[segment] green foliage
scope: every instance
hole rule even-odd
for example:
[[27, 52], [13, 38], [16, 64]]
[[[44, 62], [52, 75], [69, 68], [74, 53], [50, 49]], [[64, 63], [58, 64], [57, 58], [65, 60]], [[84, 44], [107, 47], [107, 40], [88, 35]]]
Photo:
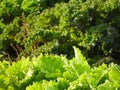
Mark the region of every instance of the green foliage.
[[57, 55], [63, 54], [67, 56], [67, 58], [72, 58], [73, 56], [73, 50], [72, 46], [76, 46], [80, 48], [82, 52], [88, 58], [103, 57], [107, 57], [109, 56], [117, 60], [118, 60], [120, 52], [119, 50], [120, 46], [120, 42], [119, 40], [120, 36], [119, 27], [119, 21], [120, 23], [119, 15], [120, 9], [119, 0], [113, 0], [115, 1], [109, 0], [106, 1], [102, 0], [48, 0], [16, 0], [12, 1], [10, 0], [6, 0], [4, 1], [0, 1], [0, 35], [0, 51], [7, 53], [7, 55], [2, 55], [2, 57], [4, 57], [8, 58], [9, 55], [13, 60], [17, 60], [23, 56], [37, 56], [41, 53], [46, 54], [46, 53], [59, 54]]
[[[109, 72], [109, 76], [111, 81], [112, 80], [114, 82], [114, 85], [115, 87], [119, 87], [120, 88], [119, 82], [120, 83], [119, 81], [120, 81], [120, 78], [118, 76], [120, 75], [120, 67], [118, 66], [113, 65], [113, 69]], [[118, 77], [118, 78], [117, 78]]]
[[[85, 34], [86, 35], [82, 36], [82, 40], [79, 45], [84, 47], [89, 50], [90, 48], [91, 50], [91, 46], [93, 50], [94, 47], [97, 47], [97, 49], [103, 51], [103, 52], [106, 56], [107, 54], [112, 52], [111, 49], [115, 50], [113, 49], [118, 48], [116, 44], [117, 44], [118, 44], [118, 40], [119, 36], [118, 31], [114, 28], [107, 24], [102, 24], [100, 25], [99, 25], [95, 27], [90, 28]], [[115, 45], [114, 43], [115, 41], [116, 43]]]
[[11, 65], [10, 66], [8, 62], [0, 62], [0, 66], [2, 71], [0, 71], [0, 89], [3, 90], [27, 90], [65, 90], [63, 89], [70, 90], [98, 90], [96, 89], [105, 90], [109, 90], [109, 89], [113, 90], [120, 89], [119, 74], [120, 76], [119, 69], [120, 66], [115, 64], [112, 64], [108, 66], [106, 64], [102, 64], [101, 66], [92, 68], [87, 62], [85, 58], [81, 53], [81, 52], [78, 48], [74, 47], [75, 55], [76, 56], [72, 59], [70, 60], [67, 60], [67, 58], [63, 56], [51, 55], [39, 55], [38, 57], [26, 58], [22, 58], [20, 61], [16, 62], [15, 62]]
[[[0, 0], [0, 90], [62, 90], [120, 90], [120, 66], [116, 64], [107, 65], [102, 63], [108, 63], [113, 62], [119, 63], [120, 53], [120, 30], [119, 32], [120, 24], [120, 15], [119, 17], [120, 9], [120, 0], [12, 0]], [[67, 55], [67, 58], [61, 55], [62, 54]], [[80, 51], [78, 48], [75, 47], [80, 47]], [[91, 67], [92, 64], [95, 67]], [[16, 62], [13, 60], [18, 60]], [[75, 58], [74, 55], [74, 51], [75, 53]]]
[[26, 90], [44, 90], [43, 86], [39, 83], [38, 82], [34, 83], [32, 83], [34, 84], [26, 88]]
[[[46, 74], [45, 78], [46, 77], [47, 78], [53, 78], [61, 76], [64, 70], [63, 65], [63, 61], [60, 60], [62, 59], [56, 56], [54, 57], [47, 56], [43, 56], [45, 57], [40, 57], [39, 60], [40, 60], [38, 64], [41, 70], [41, 72]], [[51, 65], [52, 65], [52, 66], [51, 67]]]

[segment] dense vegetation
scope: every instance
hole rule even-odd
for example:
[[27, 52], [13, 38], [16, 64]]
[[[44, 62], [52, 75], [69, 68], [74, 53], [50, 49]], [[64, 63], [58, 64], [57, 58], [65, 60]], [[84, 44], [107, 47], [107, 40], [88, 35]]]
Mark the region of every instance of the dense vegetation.
[[[103, 61], [108, 62], [113, 61], [117, 63], [119, 63], [120, 53], [120, 40], [119, 42], [120, 34], [120, 30], [119, 32], [120, 24], [120, 1], [118, 0], [63, 0], [29, 0], [12, 0], [14, 1], [8, 0], [4, 0], [0, 1], [0, 36], [0, 57], [2, 61], [4, 57], [5, 58], [11, 60], [17, 60], [21, 58], [21, 56], [37, 56], [41, 53], [45, 54], [46, 53], [52, 53], [60, 55], [61, 54], [67, 55], [68, 58], [72, 58], [74, 55], [72, 46], [75, 46], [80, 48], [81, 49], [83, 54], [89, 59], [89, 63], [93, 64], [99, 61]], [[109, 59], [111, 61], [106, 61]]]
[[0, 90], [119, 90], [120, 88], [120, 76], [119, 78], [120, 72], [120, 66], [116, 65], [117, 64], [112, 64], [108, 66], [104, 64], [98, 67], [91, 68], [89, 64], [87, 63], [86, 59], [79, 50], [78, 48], [74, 47], [75, 54], [75, 58], [74, 58], [71, 60], [67, 60], [66, 57], [54, 55], [40, 55], [37, 57], [29, 58], [31, 57], [25, 58], [23, 58], [19, 61], [11, 66], [9, 62], [5, 61], [2, 63], [0, 63]]
[[[0, 90], [39, 90], [100, 90], [120, 90], [120, 65], [120, 29], [120, 0], [0, 0]], [[75, 50], [75, 56], [73, 55]]]

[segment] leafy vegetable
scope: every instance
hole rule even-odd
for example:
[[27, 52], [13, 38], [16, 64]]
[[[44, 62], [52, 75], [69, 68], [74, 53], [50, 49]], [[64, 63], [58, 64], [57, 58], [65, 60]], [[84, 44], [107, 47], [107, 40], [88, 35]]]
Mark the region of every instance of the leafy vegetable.
[[120, 66], [115, 64], [112, 64], [108, 66], [105, 64], [100, 65], [102, 66], [96, 67], [90, 67], [86, 60], [86, 59], [82, 54], [80, 50], [74, 46], [75, 56], [73, 59], [69, 60], [63, 56], [51, 55], [39, 55], [38, 57], [26, 58], [23, 57], [20, 61], [16, 62], [15, 62], [10, 66], [11, 65], [6, 66], [5, 62], [1, 62], [1, 70], [3, 70], [0, 74], [0, 89], [4, 90], [8, 89], [9, 90], [33, 90], [65, 90], [63, 89], [70, 90], [81, 90], [79, 89], [86, 90], [98, 90], [96, 89], [105, 90], [109, 90], [107, 89], [115, 90], [120, 88], [120, 82], [119, 77], [120, 73], [119, 72], [119, 68]]

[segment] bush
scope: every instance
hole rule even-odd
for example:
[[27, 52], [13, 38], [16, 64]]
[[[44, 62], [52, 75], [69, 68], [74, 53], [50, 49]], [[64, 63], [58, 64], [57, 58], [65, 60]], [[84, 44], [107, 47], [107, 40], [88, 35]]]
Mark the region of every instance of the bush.
[[[76, 0], [60, 0], [54, 1], [56, 0], [50, 1], [51, 0], [29, 1], [24, 0], [18, 1], [10, 1], [8, 0], [7, 2], [3, 1], [1, 1], [0, 5], [5, 7], [0, 8], [1, 13], [0, 16], [2, 18], [0, 21], [1, 26], [0, 27], [1, 31], [0, 32], [0, 50], [6, 52], [11, 57], [18, 58], [22, 56], [31, 56], [38, 55], [41, 53], [45, 54], [46, 53], [52, 53], [60, 55], [61, 54], [67, 55], [68, 59], [73, 57], [73, 51], [72, 46], [76, 46], [80, 48], [86, 57], [91, 58], [93, 58], [97, 56], [100, 57], [105, 57], [109, 56], [118, 60], [119, 56], [119, 50], [120, 46], [119, 45], [120, 43], [119, 38], [120, 34], [119, 29], [119, 11], [120, 13], [119, 4], [120, 2], [117, 0], [112, 1], [110, 0], [106, 1], [98, 0], [100, 1], [92, 0]], [[7, 3], [10, 2], [9, 4]]]

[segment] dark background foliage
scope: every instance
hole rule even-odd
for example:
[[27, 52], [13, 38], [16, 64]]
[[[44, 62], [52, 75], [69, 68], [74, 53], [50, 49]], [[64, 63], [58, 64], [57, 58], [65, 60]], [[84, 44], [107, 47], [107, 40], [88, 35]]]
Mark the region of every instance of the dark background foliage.
[[59, 54], [57, 55], [63, 54], [67, 56], [68, 58], [72, 58], [74, 54], [73, 53], [73, 46], [79, 47], [82, 51], [83, 54], [87, 57], [90, 64], [96, 63], [100, 64], [102, 62], [108, 63], [111, 62], [120, 63], [120, 39], [120, 30], [119, 32], [120, 24], [120, 4], [119, 0], [84, 0], [29, 0], [13, 0], [15, 1], [7, 0], [1, 0], [0, 3], [0, 51], [1, 59], [2, 61], [4, 57], [5, 58], [9, 60], [17, 60], [23, 56], [36, 56], [40, 54], [41, 53], [46, 54], [44, 53], [53, 54]]

